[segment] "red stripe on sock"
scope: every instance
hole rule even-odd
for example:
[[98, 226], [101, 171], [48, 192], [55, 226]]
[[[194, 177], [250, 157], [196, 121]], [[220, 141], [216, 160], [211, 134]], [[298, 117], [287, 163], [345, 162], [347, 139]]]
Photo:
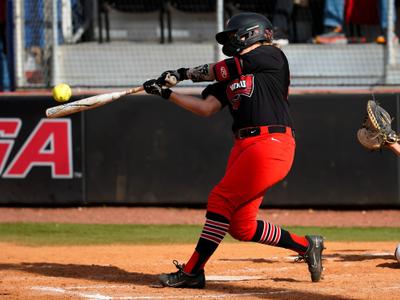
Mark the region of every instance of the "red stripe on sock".
[[[289, 233], [292, 239], [297, 243], [305, 247], [306, 248], [308, 248], [309, 243], [307, 239], [303, 236], [299, 236], [293, 233]], [[304, 254], [305, 252], [303, 253], [298, 253], [300, 254]]]
[[222, 240], [222, 238], [218, 237], [208, 234], [207, 234], [203, 232], [200, 237], [201, 238], [203, 238], [216, 243], [217, 244], [219, 244]]
[[270, 232], [267, 238], [267, 241], [265, 241], [269, 244], [271, 244], [273, 241], [274, 234], [275, 232], [275, 226], [271, 224], [270, 225]]
[[184, 272], [191, 274], [194, 267], [197, 263], [199, 259], [199, 255], [197, 251], [195, 251], [192, 255], [188, 262], [187, 263], [184, 268]]
[[211, 219], [207, 219], [205, 225], [210, 224], [208, 225], [213, 225], [220, 228], [221, 229], [223, 229], [228, 230], [229, 228], [229, 224], [224, 223], [210, 220]]
[[276, 226], [277, 234], [276, 232], [276, 237], [275, 237], [273, 245], [275, 245], [279, 242], [281, 235], [281, 228]]
[[265, 240], [267, 232], [268, 231], [267, 228], [268, 222], [267, 224], [264, 220], [263, 223], [264, 227], [263, 225], [263, 231], [260, 241], [261, 242], [263, 243]]
[[216, 229], [212, 227], [206, 226], [205, 224], [203, 231], [203, 232], [206, 231], [212, 232], [222, 236], [225, 236], [226, 232], [226, 231]]

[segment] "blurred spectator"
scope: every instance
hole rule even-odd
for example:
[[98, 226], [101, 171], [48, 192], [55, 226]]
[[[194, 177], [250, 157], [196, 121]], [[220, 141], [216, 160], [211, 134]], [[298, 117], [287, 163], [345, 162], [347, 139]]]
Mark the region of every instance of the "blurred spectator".
[[6, 27], [6, 0], [0, 0], [0, 91], [8, 91], [10, 87], [9, 74], [8, 69], [8, 65], [6, 55], [6, 39], [5, 35]]
[[347, 39], [344, 33], [343, 26], [344, 20], [344, 16], [345, 0], [326, 0], [324, 10], [324, 33], [316, 37], [314, 41], [319, 44], [347, 44]]
[[[380, 44], [385, 44], [386, 42], [387, 31], [388, 25], [388, 13], [387, 15], [388, 9], [388, 5], [390, 0], [380, 0], [379, 3], [379, 8], [378, 13], [379, 11], [380, 27], [381, 32], [380, 35], [376, 38], [376, 42]], [[394, 19], [396, 19], [396, 9], [394, 9]], [[393, 21], [396, 22], [396, 20]]]
[[324, 17], [322, 13], [320, 12], [322, 12], [324, 8], [325, 0], [308, 0], [306, 4], [308, 4], [309, 11], [311, 18], [312, 22], [311, 33], [313, 37], [321, 34], [324, 33]]
[[[346, 37], [344, 29], [345, 17], [345, 0], [326, 0], [324, 10], [324, 33], [318, 36], [317, 35], [313, 42], [320, 44], [345, 44], [349, 41]], [[358, 15], [355, 19], [363, 19], [366, 24], [370, 24], [374, 22], [373, 15], [375, 12], [374, 8], [375, 0], [368, 3], [364, 1], [359, 2], [352, 0], [347, 3], [348, 10], [346, 13], [346, 21], [352, 18], [351, 13], [357, 13]], [[388, 5], [388, 0], [378, 0], [378, 16], [381, 33], [376, 39], [376, 42], [382, 44], [386, 43], [386, 34], [388, 23], [387, 17]], [[363, 11], [359, 13], [361, 5], [363, 5]], [[369, 6], [370, 11], [366, 10]], [[363, 14], [367, 16], [362, 17]], [[349, 11], [349, 5], [351, 6]]]
[[[24, 12], [25, 22], [24, 33], [26, 53], [26, 57], [24, 65], [25, 77], [28, 83], [42, 83], [45, 81], [49, 81], [51, 56], [53, 21], [52, 1], [40, 0], [36, 0], [34, 1], [24, 1]], [[58, 43], [60, 44], [64, 43], [62, 27], [63, 18], [62, 13], [63, 2], [61, 0], [57, 0], [56, 3], [57, 7], [58, 25]], [[71, 9], [76, 10], [78, 7], [78, 0], [69, 0]]]
[[24, 71], [27, 82], [32, 83], [42, 83], [44, 79], [43, 69], [45, 61], [44, 57], [45, 39], [45, 14], [49, 15], [51, 11], [45, 12], [46, 7], [44, 7], [43, 0], [36, 1], [24, 1], [25, 25], [24, 29], [26, 53], [26, 60], [24, 64]]
[[[5, 34], [6, 28], [6, 0], [0, 0], [0, 41], [1, 41], [4, 46], [6, 42]], [[4, 48], [6, 48], [5, 46]]]
[[266, 15], [272, 22], [274, 26], [274, 43], [281, 45], [287, 45], [289, 42], [289, 35], [294, 2], [294, 0], [275, 0], [267, 1], [260, 3], [260, 1], [248, 1], [244, 0], [240, 1], [230, 0], [232, 1], [226, 1], [225, 8], [229, 16], [235, 15], [244, 11], [253, 11], [262, 14]]
[[274, 27], [274, 37], [273, 42], [279, 45], [285, 45], [289, 44], [289, 27], [291, 22], [291, 18], [293, 10], [293, 0], [276, 0], [274, 6], [272, 16], [272, 20]]

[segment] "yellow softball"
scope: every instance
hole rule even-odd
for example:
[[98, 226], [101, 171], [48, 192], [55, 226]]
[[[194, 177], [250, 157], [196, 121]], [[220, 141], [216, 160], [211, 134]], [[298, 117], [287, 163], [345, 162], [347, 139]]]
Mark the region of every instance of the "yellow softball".
[[59, 83], [61, 84], [58, 84], [53, 88], [52, 93], [54, 99], [59, 102], [65, 102], [69, 100], [72, 94], [72, 92], [70, 86], [64, 83]]

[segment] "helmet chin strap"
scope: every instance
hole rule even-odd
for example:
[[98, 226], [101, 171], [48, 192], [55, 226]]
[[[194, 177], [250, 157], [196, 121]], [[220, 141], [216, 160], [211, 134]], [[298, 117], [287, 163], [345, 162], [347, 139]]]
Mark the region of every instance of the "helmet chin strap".
[[224, 45], [223, 44], [222, 51], [226, 56], [234, 56], [238, 55], [241, 51], [241, 48], [231, 43], [228, 43]]
[[227, 56], [234, 56], [241, 55], [245, 54], [262, 45], [272, 45], [271, 43], [263, 42], [258, 42], [256, 43], [251, 45], [243, 49], [244, 48], [239, 47], [235, 47], [233, 44], [229, 43], [225, 44], [222, 49], [223, 53]]
[[262, 42], [258, 42], [256, 43], [251, 45], [243, 49], [243, 50], [238, 54], [243, 55], [257, 48], [262, 45], [264, 45], [264, 43]]

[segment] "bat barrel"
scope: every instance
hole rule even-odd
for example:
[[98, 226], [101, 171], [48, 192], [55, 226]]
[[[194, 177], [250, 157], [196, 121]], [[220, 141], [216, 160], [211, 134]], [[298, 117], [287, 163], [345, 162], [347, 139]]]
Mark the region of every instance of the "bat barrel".
[[98, 95], [86, 98], [72, 102], [52, 107], [48, 108], [46, 111], [46, 116], [49, 118], [55, 118], [64, 116], [69, 115], [74, 113], [91, 109], [101, 106], [114, 101], [126, 95], [135, 93], [145, 90], [142, 86], [123, 91], [103, 94]]

